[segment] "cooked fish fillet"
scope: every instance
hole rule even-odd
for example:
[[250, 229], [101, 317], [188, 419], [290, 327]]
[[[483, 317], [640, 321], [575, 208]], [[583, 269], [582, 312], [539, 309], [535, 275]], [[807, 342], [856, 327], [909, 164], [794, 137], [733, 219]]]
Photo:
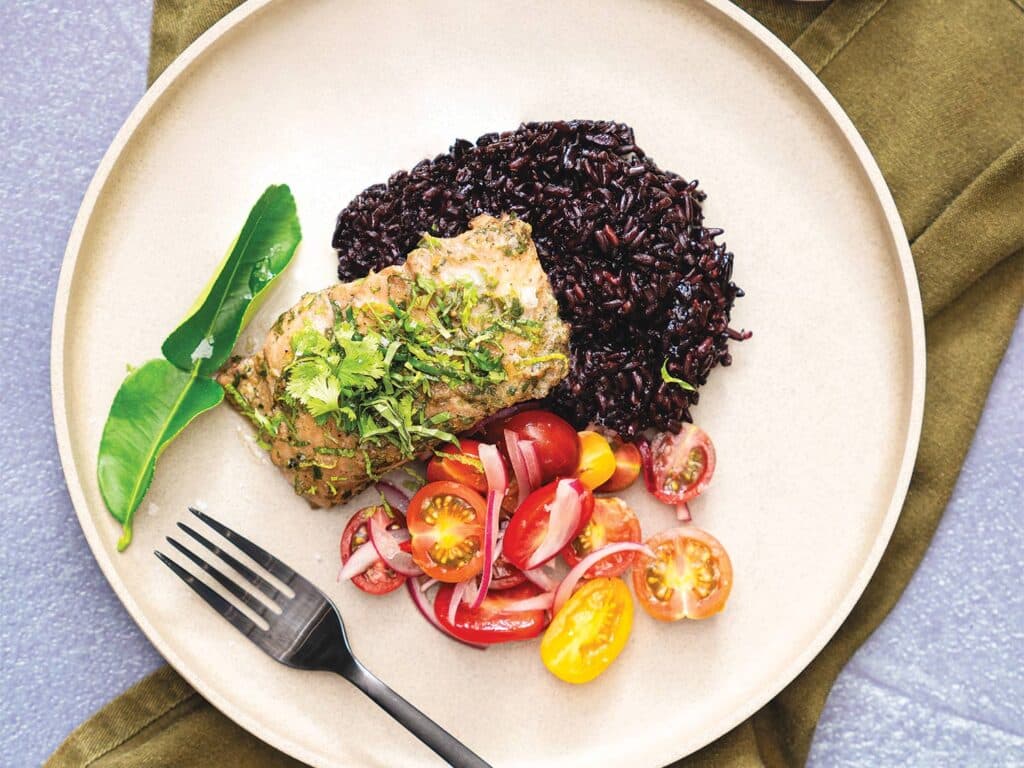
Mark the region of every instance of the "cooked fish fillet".
[[260, 351], [250, 357], [233, 359], [218, 377], [236, 408], [253, 422], [273, 462], [292, 480], [295, 490], [315, 506], [329, 506], [348, 499], [380, 475], [399, 466], [500, 409], [525, 400], [541, 398], [567, 374], [569, 327], [559, 319], [557, 304], [531, 238], [530, 225], [514, 218], [482, 215], [473, 220], [468, 231], [450, 240], [426, 236], [403, 264], [305, 296], [278, 319]]

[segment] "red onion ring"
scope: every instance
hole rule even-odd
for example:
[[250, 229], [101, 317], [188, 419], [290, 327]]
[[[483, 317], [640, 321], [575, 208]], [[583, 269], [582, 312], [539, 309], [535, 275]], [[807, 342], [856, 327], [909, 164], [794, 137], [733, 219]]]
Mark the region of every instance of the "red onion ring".
[[553, 591], [558, 587], [558, 583], [542, 566], [533, 569], [523, 570], [522, 573], [528, 580], [545, 591]]
[[692, 521], [692, 516], [688, 507], [688, 503], [683, 502], [676, 505], [676, 513], [678, 521], [687, 522]]
[[513, 612], [521, 612], [539, 610], [550, 610], [553, 604], [554, 596], [554, 592], [546, 592], [529, 598], [524, 598], [520, 600], [507, 603], [503, 605], [503, 610]]
[[479, 457], [482, 463], [489, 490], [504, 493], [508, 488], [508, 475], [505, 463], [496, 446], [488, 444], [481, 444], [478, 449]]
[[475, 611], [480, 607], [488, 592], [493, 574], [493, 565], [497, 557], [498, 547], [499, 523], [501, 504], [508, 486], [508, 478], [504, 462], [495, 445], [481, 444], [478, 451], [488, 484], [487, 504], [484, 529], [484, 557], [479, 586], [471, 601], [470, 608]]
[[553, 558], [570, 542], [579, 526], [582, 510], [583, 485], [576, 479], [563, 479], [558, 481], [555, 492], [555, 496], [550, 505], [548, 524], [544, 539], [527, 562], [528, 568], [533, 569]]
[[520, 440], [519, 445], [520, 451], [523, 457], [531, 485], [535, 488], [539, 487], [542, 483], [542, 473], [540, 461], [535, 442], [531, 440]]
[[406, 588], [414, 604], [422, 616], [441, 633], [462, 644], [478, 650], [485, 650], [486, 646], [468, 642], [457, 637], [442, 624], [437, 618], [431, 605], [427, 601], [425, 596], [417, 579], [407, 579]]
[[450, 624], [454, 625], [458, 607], [463, 600], [464, 594], [467, 587], [467, 581], [455, 583], [448, 609], [447, 617]]
[[475, 577], [466, 581], [466, 588], [463, 594], [463, 603], [470, 607], [480, 593], [480, 591], [478, 583]]
[[655, 553], [646, 545], [633, 542], [620, 542], [607, 545], [591, 553], [572, 568], [555, 591], [553, 606], [553, 613], [557, 614], [573, 592], [577, 584], [583, 576], [593, 565], [606, 557], [621, 552], [631, 551], [643, 553], [650, 557], [655, 557]]
[[345, 561], [338, 575], [338, 581], [345, 581], [365, 572], [377, 562], [380, 558], [379, 554], [373, 545], [369, 543], [365, 543], [352, 552], [347, 561]]
[[393, 571], [405, 576], [417, 576], [422, 574], [422, 569], [414, 562], [412, 555], [400, 549], [398, 539], [387, 530], [375, 514], [368, 520], [368, 528], [370, 540], [376, 552]]
[[517, 506], [532, 492], [533, 488], [518, 437], [513, 432], [506, 430], [504, 436], [507, 452], [512, 465], [517, 484], [518, 491]]
[[500, 511], [504, 493], [491, 489], [487, 495], [487, 507], [484, 530], [484, 548], [483, 563], [479, 587], [471, 603], [471, 610], [478, 610], [486, 596], [491, 584], [494, 561], [497, 557], [497, 551]]
[[375, 483], [375, 488], [384, 498], [390, 506], [405, 514], [411, 497], [402, 490], [393, 484], [387, 481], [382, 480]]

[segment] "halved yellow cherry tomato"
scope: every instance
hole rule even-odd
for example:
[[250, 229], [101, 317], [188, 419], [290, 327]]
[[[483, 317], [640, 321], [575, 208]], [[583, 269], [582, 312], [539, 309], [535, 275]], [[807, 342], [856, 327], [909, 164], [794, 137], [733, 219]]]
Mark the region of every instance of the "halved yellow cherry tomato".
[[598, 578], [587, 582], [575, 592], [557, 614], [543, 636], [540, 649], [543, 662], [552, 674], [564, 681], [577, 684], [589, 682], [605, 671], [624, 648], [632, 627], [633, 602], [626, 584], [620, 578]]
[[733, 573], [730, 558], [720, 542], [710, 534], [693, 526], [684, 526], [663, 531], [648, 539], [646, 543], [655, 553], [654, 559], [640, 553], [635, 560], [632, 573], [634, 589], [641, 607], [654, 618], [663, 621], [676, 621], [684, 618], [704, 619], [723, 610], [732, 587]]
[[586, 487], [593, 490], [604, 484], [615, 473], [616, 467], [615, 456], [609, 443], [602, 435], [592, 431], [584, 431], [579, 433], [580, 451], [579, 463], [575, 474]]

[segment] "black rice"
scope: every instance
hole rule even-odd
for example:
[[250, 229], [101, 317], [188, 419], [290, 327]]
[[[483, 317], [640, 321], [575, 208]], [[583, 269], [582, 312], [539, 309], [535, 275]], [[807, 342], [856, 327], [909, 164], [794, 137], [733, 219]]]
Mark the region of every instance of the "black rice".
[[705, 383], [712, 367], [731, 364], [728, 340], [747, 336], [728, 328], [732, 304], [743, 292], [732, 281], [733, 254], [717, 241], [723, 230], [704, 227], [702, 205], [706, 196], [696, 183], [659, 168], [635, 143], [633, 130], [625, 124], [600, 121], [528, 123], [513, 131], [485, 134], [474, 143], [458, 139], [448, 152], [392, 175], [387, 183], [368, 187], [340, 212], [332, 243], [339, 253], [339, 278], [350, 280], [401, 261], [426, 230], [447, 238], [465, 230], [470, 219], [481, 213], [514, 213], [531, 224], [540, 259], [551, 280], [563, 319], [571, 325], [571, 373], [548, 397], [548, 405], [580, 428], [593, 421], [632, 439], [647, 427], [678, 432], [699, 395], [663, 380], [662, 368], [697, 387]]

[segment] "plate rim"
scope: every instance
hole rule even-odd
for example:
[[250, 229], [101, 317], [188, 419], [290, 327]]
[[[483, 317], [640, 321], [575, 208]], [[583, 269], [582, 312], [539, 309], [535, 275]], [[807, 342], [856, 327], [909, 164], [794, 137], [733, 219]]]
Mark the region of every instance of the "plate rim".
[[[240, 711], [229, 699], [204, 684], [202, 677], [181, 660], [131, 597], [105, 549], [86, 502], [72, 450], [64, 386], [64, 344], [70, 293], [80, 249], [97, 202], [133, 135], [167, 91], [230, 30], [281, 0], [247, 0], [217, 21], [184, 50], [150, 86], [122, 124], [100, 162], [88, 186], [75, 219], [63, 257], [55, 297], [50, 341], [51, 401], [58, 452], [69, 496], [87, 543], [103, 575], [135, 623], [167, 663], [220, 712], [260, 740], [306, 764], [328, 768], [330, 764], [321, 762], [321, 756], [284, 733]], [[729, 0], [700, 0], [705, 5], [757, 40], [796, 76], [828, 114], [854, 154], [876, 197], [897, 253], [909, 314], [911, 371], [907, 431], [900, 467], [881, 528], [862, 566], [827, 621], [799, 655], [758, 695], [720, 720], [699, 745], [680, 745], [686, 752], [667, 759], [681, 759], [716, 740], [753, 715], [781, 692], [817, 657], [845, 621], [866, 588], [886, 550], [906, 498], [918, 450], [923, 421], [926, 357], [923, 307], [912, 253], [894, 199], [875, 159], [849, 116], [811, 69], [773, 33]]]

